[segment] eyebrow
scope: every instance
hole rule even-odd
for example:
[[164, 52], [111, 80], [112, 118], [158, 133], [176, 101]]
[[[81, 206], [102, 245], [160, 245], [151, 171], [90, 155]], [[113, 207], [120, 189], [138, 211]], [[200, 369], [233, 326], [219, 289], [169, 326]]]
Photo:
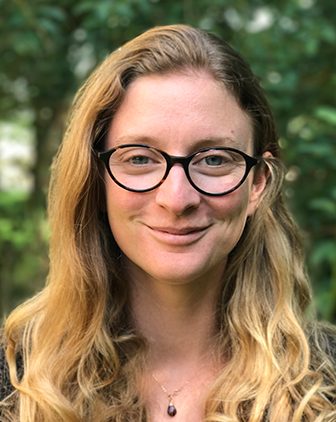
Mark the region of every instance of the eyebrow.
[[[213, 137], [201, 138], [190, 143], [190, 148], [191, 152], [210, 147], [227, 147], [237, 149], [246, 153], [247, 145], [237, 139], [230, 137], [225, 137], [215, 136]], [[127, 144], [143, 144], [155, 147], [159, 149], [165, 149], [162, 146], [162, 142], [160, 142], [155, 138], [143, 135], [125, 135], [120, 137], [114, 142], [111, 148], [115, 148]]]
[[197, 139], [193, 145], [197, 146], [197, 149], [200, 149], [210, 147], [228, 147], [233, 148], [244, 151], [247, 147], [244, 143], [237, 139], [230, 137], [223, 137], [217, 136], [219, 137], [215, 137], [203, 138], [198, 140]]

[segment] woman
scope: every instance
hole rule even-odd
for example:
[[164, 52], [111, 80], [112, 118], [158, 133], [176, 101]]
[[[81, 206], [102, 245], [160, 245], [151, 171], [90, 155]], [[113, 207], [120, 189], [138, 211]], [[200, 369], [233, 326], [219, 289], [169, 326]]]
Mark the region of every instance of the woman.
[[187, 26], [177, 25], [150, 30], [113, 53], [92, 76], [76, 97], [70, 124], [60, 151], [53, 166], [49, 205], [52, 234], [50, 251], [51, 265], [47, 286], [40, 294], [19, 308], [8, 318], [5, 328], [5, 350], [14, 393], [6, 392], [2, 406], [3, 420], [38, 421], [176, 421], [294, 421], [336, 421], [336, 374], [332, 354], [334, 330], [305, 319], [304, 312], [310, 300], [310, 289], [303, 272], [302, 249], [297, 231], [283, 203], [281, 195], [282, 168], [272, 113], [256, 78], [241, 57], [217, 37]]

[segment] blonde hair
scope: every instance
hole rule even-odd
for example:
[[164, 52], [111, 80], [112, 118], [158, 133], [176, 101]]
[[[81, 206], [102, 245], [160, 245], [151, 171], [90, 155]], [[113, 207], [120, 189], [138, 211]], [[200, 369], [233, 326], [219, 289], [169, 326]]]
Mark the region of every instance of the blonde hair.
[[[69, 126], [63, 143], [53, 165], [49, 202], [49, 213], [52, 233], [50, 247], [50, 272], [45, 289], [10, 315], [5, 326], [7, 357], [15, 392], [2, 403], [3, 420], [19, 420], [23, 422], [135, 421], [148, 420], [146, 405], [138, 392], [136, 380], [146, 347], [145, 342], [134, 331], [128, 315], [127, 286], [119, 261], [121, 253], [111, 234], [103, 209], [104, 191], [94, 145], [102, 141], [130, 83], [142, 75], [201, 70], [207, 72], [228, 89], [241, 107], [250, 117], [254, 127], [254, 154], [260, 155], [267, 150], [273, 154], [259, 166], [268, 166], [270, 175], [261, 203], [254, 214], [247, 222], [242, 238], [230, 255], [217, 314], [218, 328], [218, 352], [230, 358], [210, 390], [205, 409], [205, 421], [276, 422], [335, 421], [336, 372], [327, 353], [328, 333], [312, 322], [308, 325], [303, 315], [312, 295], [303, 270], [302, 248], [297, 230], [283, 203], [281, 195], [282, 169], [274, 121], [270, 108], [256, 78], [239, 54], [217, 37], [187, 26], [176, 25], [151, 29], [111, 54], [94, 73], [76, 96]], [[22, 356], [24, 373], [18, 374], [16, 364], [17, 355]]]

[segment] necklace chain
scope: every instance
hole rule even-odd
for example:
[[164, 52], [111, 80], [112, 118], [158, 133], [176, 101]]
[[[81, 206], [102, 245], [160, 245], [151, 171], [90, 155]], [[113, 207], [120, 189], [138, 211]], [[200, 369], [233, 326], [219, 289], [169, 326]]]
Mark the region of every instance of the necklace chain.
[[156, 376], [153, 373], [152, 376], [157, 383], [158, 383], [160, 387], [163, 391], [163, 392], [167, 394], [170, 399], [175, 396], [178, 395], [183, 388], [184, 387], [188, 384], [191, 379], [197, 374], [195, 373], [194, 375], [179, 388], [174, 390], [174, 392], [170, 394], [169, 394], [166, 388], [162, 385], [160, 383]]
[[[174, 390], [173, 393], [168, 393], [167, 389], [161, 384], [160, 383], [156, 376], [152, 373], [153, 378], [158, 384], [162, 390], [168, 397], [169, 403], [167, 411], [168, 415], [172, 417], [176, 415], [177, 411], [176, 408], [173, 403], [173, 398], [178, 395], [181, 391], [196, 375], [198, 371], [196, 371], [192, 376], [192, 377], [187, 380], [182, 386], [177, 389]], [[199, 369], [203, 368], [205, 366], [205, 362], [203, 365], [201, 365]]]

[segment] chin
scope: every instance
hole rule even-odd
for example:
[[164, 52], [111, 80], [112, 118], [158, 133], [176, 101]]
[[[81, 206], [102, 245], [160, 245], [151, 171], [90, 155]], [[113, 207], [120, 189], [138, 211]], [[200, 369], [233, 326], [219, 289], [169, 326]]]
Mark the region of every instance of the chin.
[[[155, 266], [144, 266], [140, 267], [131, 263], [130, 264], [131, 276], [144, 280], [149, 279], [167, 284], [176, 285], [182, 285], [192, 283], [198, 283], [203, 282], [207, 284], [217, 280], [218, 284], [221, 280], [226, 264], [226, 260], [222, 260], [215, 264], [209, 265], [210, 258], [204, 262], [196, 261], [198, 262], [189, 262], [181, 253], [180, 256], [172, 256], [161, 261], [163, 264]], [[153, 262], [159, 263], [160, 261], [154, 259], [153, 257]]]

